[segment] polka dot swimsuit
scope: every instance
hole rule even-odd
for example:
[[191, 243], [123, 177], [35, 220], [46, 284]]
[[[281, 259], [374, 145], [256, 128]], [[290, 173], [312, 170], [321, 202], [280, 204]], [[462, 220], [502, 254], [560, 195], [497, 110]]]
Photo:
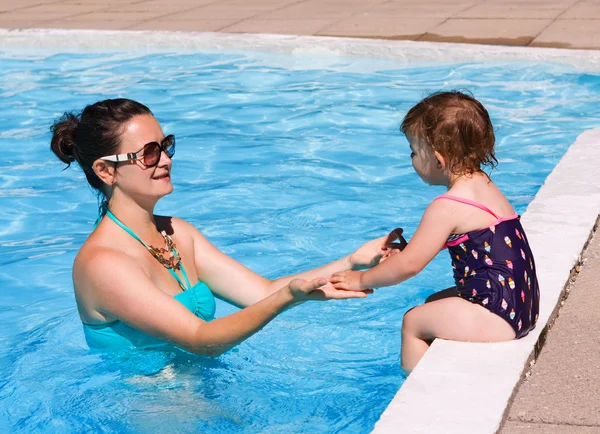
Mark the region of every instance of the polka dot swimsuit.
[[505, 319], [514, 328], [517, 339], [526, 335], [535, 327], [538, 317], [540, 297], [533, 256], [518, 215], [501, 218], [488, 208], [478, 203], [465, 199], [448, 195], [442, 195], [435, 199], [447, 199], [474, 206], [494, 216], [497, 220], [490, 226], [463, 234], [452, 234], [445, 244], [451, 256], [457, 292], [461, 298], [480, 305]]

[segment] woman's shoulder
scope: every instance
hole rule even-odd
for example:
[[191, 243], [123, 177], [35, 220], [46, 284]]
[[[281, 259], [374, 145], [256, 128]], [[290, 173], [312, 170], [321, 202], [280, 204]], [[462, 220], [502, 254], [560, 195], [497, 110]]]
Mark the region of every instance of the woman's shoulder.
[[99, 266], [113, 262], [115, 263], [123, 261], [132, 260], [117, 244], [111, 242], [107, 239], [94, 232], [84, 243], [77, 254], [74, 260], [74, 273], [80, 270], [84, 271], [93, 264], [93, 266]]
[[[99, 294], [109, 287], [115, 286], [114, 279], [121, 279], [127, 272], [141, 266], [139, 262], [119, 248], [118, 245], [112, 246], [101, 237], [91, 235], [80, 249], [74, 260], [72, 276], [75, 294], [81, 318], [85, 323], [105, 322], [114, 319], [100, 313], [95, 306]], [[113, 284], [109, 285], [105, 284], [108, 278]]]

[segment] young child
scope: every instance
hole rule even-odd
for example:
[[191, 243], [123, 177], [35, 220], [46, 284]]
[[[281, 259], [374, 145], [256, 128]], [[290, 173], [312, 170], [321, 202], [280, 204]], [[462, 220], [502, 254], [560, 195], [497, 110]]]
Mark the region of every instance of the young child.
[[375, 267], [365, 272], [353, 271], [335, 273], [330, 280], [337, 289], [355, 290], [395, 285], [417, 274], [444, 248], [449, 248], [456, 287], [436, 293], [423, 304], [408, 311], [403, 319], [401, 359], [403, 369], [410, 373], [435, 338], [474, 342], [500, 342], [522, 337], [535, 327], [539, 306], [539, 292], [533, 257], [518, 215], [505, 197], [482, 169], [486, 165], [494, 167], [497, 163], [494, 153], [494, 132], [487, 110], [475, 98], [459, 92], [443, 92], [430, 95], [411, 109], [402, 122], [401, 129], [410, 143], [412, 163], [416, 173], [429, 185], [444, 185], [448, 191], [434, 200], [427, 208], [414, 235], [404, 250], [394, 249]]

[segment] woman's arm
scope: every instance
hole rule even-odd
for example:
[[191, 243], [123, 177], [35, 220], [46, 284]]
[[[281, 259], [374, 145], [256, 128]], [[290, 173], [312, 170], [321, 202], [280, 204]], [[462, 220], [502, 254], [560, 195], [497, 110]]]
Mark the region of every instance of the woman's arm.
[[119, 251], [103, 248], [96, 248], [92, 255], [77, 258], [74, 268], [74, 282], [78, 292], [86, 293], [86, 302], [93, 305], [96, 310], [116, 318], [145, 333], [195, 353], [213, 356], [223, 353], [254, 334], [284, 310], [293, 305], [307, 300], [355, 298], [363, 298], [367, 295], [362, 292], [353, 292], [337, 291], [323, 278], [307, 281], [295, 280], [285, 287], [253, 305], [228, 316], [210, 322], [206, 322], [195, 316], [183, 305], [157, 287], [132, 258]]
[[384, 251], [383, 247], [387, 237], [383, 237], [367, 242], [352, 254], [315, 269], [273, 280], [266, 279], [236, 261], [219, 250], [202, 235], [199, 231], [189, 224], [184, 223], [189, 226], [185, 229], [193, 233], [195, 257], [195, 263], [201, 280], [218, 296], [239, 307], [250, 306], [265, 298], [286, 286], [295, 279], [311, 280], [320, 277], [330, 277], [334, 272], [371, 266], [377, 263]]
[[404, 229], [396, 228], [387, 235], [372, 240], [365, 243], [350, 255], [315, 269], [278, 279], [274, 281], [275, 286], [286, 284], [294, 278], [311, 279], [317, 276], [324, 276], [328, 277], [336, 272], [348, 270], [356, 270], [374, 267], [378, 264], [381, 258], [393, 249], [402, 250], [406, 247], [407, 243], [402, 234]]
[[446, 201], [434, 201], [426, 210], [414, 235], [404, 250], [393, 255], [373, 268], [365, 272], [351, 271], [334, 273], [330, 280], [337, 289], [356, 290], [370, 288], [376, 288], [395, 285], [412, 277], [420, 272], [438, 253], [456, 226], [454, 214], [449, 212]]

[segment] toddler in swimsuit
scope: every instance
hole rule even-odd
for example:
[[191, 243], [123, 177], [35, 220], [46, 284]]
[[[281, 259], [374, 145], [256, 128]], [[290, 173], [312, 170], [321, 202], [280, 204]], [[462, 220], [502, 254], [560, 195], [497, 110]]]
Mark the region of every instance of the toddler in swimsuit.
[[[410, 372], [435, 338], [475, 342], [500, 342], [522, 337], [535, 327], [539, 308], [539, 292], [533, 256], [518, 216], [508, 201], [483, 170], [484, 166], [496, 167], [497, 161], [494, 155], [494, 132], [487, 110], [475, 98], [460, 92], [443, 92], [430, 95], [411, 109], [402, 122], [401, 129], [410, 143], [412, 164], [418, 175], [429, 185], [444, 185], [448, 192], [438, 197], [428, 206], [413, 237], [403, 250], [391, 249], [377, 266], [365, 272], [351, 271], [336, 273], [330, 279], [337, 289], [355, 290], [395, 285], [417, 274], [445, 247], [450, 253], [456, 286], [439, 292], [428, 298], [426, 303], [408, 311], [403, 319], [401, 360], [403, 369]], [[399, 232], [395, 230], [386, 241], [391, 243]]]

